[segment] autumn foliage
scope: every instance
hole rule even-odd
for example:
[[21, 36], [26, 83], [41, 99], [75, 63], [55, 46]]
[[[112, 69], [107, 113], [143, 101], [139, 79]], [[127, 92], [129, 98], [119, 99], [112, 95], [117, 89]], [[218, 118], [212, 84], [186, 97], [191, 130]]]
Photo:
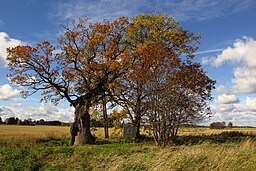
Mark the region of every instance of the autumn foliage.
[[62, 99], [66, 99], [75, 109], [75, 119], [71, 129], [71, 144], [95, 143], [95, 139], [90, 132], [90, 115], [92, 107], [99, 104], [106, 96], [110, 102], [120, 105], [127, 112], [133, 125], [137, 127], [137, 138], [140, 138], [140, 127], [145, 122], [154, 133], [154, 137], [159, 146], [170, 143], [170, 137], [175, 137], [180, 124], [193, 122], [209, 114], [208, 102], [211, 98], [211, 91], [214, 87], [214, 81], [209, 78], [198, 63], [192, 62], [198, 43], [199, 36], [181, 28], [178, 23], [166, 15], [139, 15], [130, 19], [123, 17], [113, 21], [106, 21], [99, 23], [89, 23], [87, 19], [74, 20], [70, 25], [64, 27], [65, 31], [59, 39], [56, 46], [47, 41], [35, 46], [18, 46], [14, 48], [8, 49], [8, 58], [10, 70], [8, 76], [13, 83], [28, 88], [21, 93], [26, 97], [39, 91], [42, 95], [42, 101], [50, 101], [56, 104]]

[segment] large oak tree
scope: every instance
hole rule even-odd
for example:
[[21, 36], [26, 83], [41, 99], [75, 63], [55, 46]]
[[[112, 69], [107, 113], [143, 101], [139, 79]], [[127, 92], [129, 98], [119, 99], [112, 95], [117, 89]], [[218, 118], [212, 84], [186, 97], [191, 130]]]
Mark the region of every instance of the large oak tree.
[[71, 129], [71, 145], [76, 144], [95, 144], [95, 139], [90, 131], [90, 108], [101, 100], [103, 95], [114, 85], [115, 80], [121, 76], [127, 69], [129, 60], [129, 56], [125, 46], [122, 43], [128, 22], [128, 18], [122, 17], [112, 22], [105, 21], [101, 23], [90, 24], [87, 19], [81, 19], [72, 22], [69, 26], [65, 27], [65, 32], [58, 40], [57, 47], [46, 41], [33, 47], [31, 46], [19, 46], [8, 49], [8, 57], [10, 72], [9, 77], [12, 82], [23, 87], [27, 87], [27, 91], [22, 91], [25, 97], [40, 91], [42, 95], [42, 100], [46, 101], [50, 101], [56, 104], [62, 99], [66, 99], [75, 109], [75, 119]]

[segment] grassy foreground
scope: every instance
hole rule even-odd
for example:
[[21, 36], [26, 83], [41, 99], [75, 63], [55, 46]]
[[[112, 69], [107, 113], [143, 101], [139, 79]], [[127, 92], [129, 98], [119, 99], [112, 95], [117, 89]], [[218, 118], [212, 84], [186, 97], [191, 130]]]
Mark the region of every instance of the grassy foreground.
[[[99, 129], [93, 133], [98, 135], [97, 144], [72, 147], [69, 146], [68, 127], [34, 126], [14, 126], [0, 125], [0, 170], [80, 170], [138, 170], [177, 170], [175, 171], [184, 170], [235, 170], [239, 171], [243, 170], [250, 171], [256, 170], [256, 142], [249, 138], [239, 138], [240, 134], [222, 134], [213, 136], [209, 134], [221, 132], [203, 128], [191, 129], [183, 129], [180, 134], [183, 145], [174, 145], [163, 149], [156, 147], [152, 141], [148, 141], [143, 143], [123, 143], [123, 139], [116, 137], [119, 135], [112, 130], [111, 131], [112, 138], [107, 141], [101, 138], [102, 130]], [[236, 131], [241, 131], [245, 132], [256, 133], [256, 129], [233, 129]], [[230, 141], [225, 141], [231, 136]]]

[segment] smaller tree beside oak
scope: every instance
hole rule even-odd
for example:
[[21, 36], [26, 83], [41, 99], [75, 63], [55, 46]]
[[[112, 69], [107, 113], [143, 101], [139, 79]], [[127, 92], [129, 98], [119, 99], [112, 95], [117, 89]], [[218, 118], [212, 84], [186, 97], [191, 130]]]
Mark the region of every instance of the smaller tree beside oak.
[[211, 99], [211, 91], [214, 87], [214, 81], [208, 78], [204, 71], [203, 71], [198, 63], [190, 63], [185, 64], [183, 63], [178, 67], [171, 71], [167, 75], [160, 71], [155, 72], [153, 73], [160, 75], [155, 78], [163, 78], [161, 79], [154, 79], [151, 83], [149, 80], [148, 91], [148, 97], [150, 101], [151, 107], [147, 114], [156, 143], [160, 146], [165, 146], [171, 142], [175, 143], [178, 131], [181, 125], [186, 124], [193, 124], [198, 121], [208, 116], [210, 116], [211, 112], [208, 104]]
[[188, 58], [193, 58], [193, 54], [197, 49], [199, 36], [181, 28], [178, 23], [173, 20], [173, 18], [166, 15], [142, 14], [144, 15], [138, 15], [132, 18], [129, 26], [126, 32], [126, 43], [131, 55], [130, 57], [133, 62], [130, 71], [126, 73], [122, 80], [121, 80], [116, 92], [116, 99], [117, 103], [127, 110], [133, 125], [137, 127], [136, 138], [140, 139], [140, 128], [142, 120], [150, 106], [151, 102], [147, 100], [147, 94], [144, 92], [149, 80], [152, 80], [152, 72], [157, 63], [159, 68], [163, 72], [179, 67], [181, 60]]

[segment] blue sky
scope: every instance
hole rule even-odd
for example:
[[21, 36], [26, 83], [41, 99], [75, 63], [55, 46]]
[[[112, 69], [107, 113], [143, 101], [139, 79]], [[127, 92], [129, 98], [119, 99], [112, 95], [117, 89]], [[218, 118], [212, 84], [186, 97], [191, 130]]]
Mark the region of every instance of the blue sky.
[[93, 22], [105, 19], [111, 20], [123, 16], [128, 17], [143, 13], [166, 14], [174, 16], [175, 20], [179, 22], [182, 27], [195, 33], [201, 33], [202, 37], [200, 41], [199, 49], [196, 54], [195, 61], [200, 62], [207, 73], [211, 78], [217, 81], [216, 89], [213, 93], [214, 99], [211, 105], [214, 114], [211, 120], [205, 121], [205, 125], [215, 121], [233, 122], [236, 125], [245, 125], [256, 126], [256, 24], [255, 20], [256, 16], [256, 0], [143, 0], [129, 0], [125, 1], [117, 0], [65, 0], [61, 1], [53, 0], [10, 0], [10, 1], [0, 1], [0, 93], [0, 117], [5, 118], [11, 116], [18, 117], [22, 119], [28, 118], [37, 119], [72, 121], [74, 110], [65, 101], [61, 102], [59, 106], [55, 107], [50, 104], [39, 103], [40, 94], [35, 95], [23, 100], [19, 94], [21, 87], [16, 87], [10, 83], [6, 77], [8, 70], [6, 59], [6, 48], [24, 44], [33, 45], [44, 40], [54, 43], [56, 39], [62, 30], [60, 25], [70, 19], [87, 16]]

